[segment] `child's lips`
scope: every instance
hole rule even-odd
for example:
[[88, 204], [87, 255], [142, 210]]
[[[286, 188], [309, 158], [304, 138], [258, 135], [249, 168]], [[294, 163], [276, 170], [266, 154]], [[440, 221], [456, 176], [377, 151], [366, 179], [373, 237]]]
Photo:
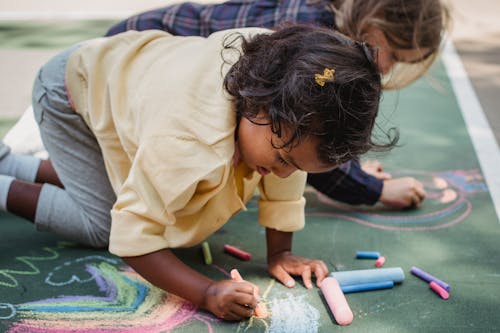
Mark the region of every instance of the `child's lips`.
[[257, 166], [256, 169], [257, 172], [263, 176], [264, 176], [270, 173], [270, 170], [267, 169], [260, 166]]

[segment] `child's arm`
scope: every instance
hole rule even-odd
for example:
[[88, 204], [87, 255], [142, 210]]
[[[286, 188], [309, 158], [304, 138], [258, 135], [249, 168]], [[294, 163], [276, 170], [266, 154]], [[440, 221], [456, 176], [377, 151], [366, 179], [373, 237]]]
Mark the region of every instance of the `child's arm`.
[[251, 316], [255, 307], [257, 306], [258, 301], [254, 295], [254, 286], [248, 282], [238, 282], [230, 280], [214, 281], [199, 273], [187, 266], [173, 254], [171, 250], [167, 249], [164, 249], [144, 255], [132, 257], [123, 257], [122, 259], [144, 278], [156, 286], [166, 291], [181, 297], [189, 301], [202, 308], [209, 310], [217, 316], [226, 320], [239, 320]]
[[320, 260], [314, 260], [293, 255], [291, 252], [293, 232], [282, 232], [266, 227], [267, 251], [268, 269], [269, 273], [281, 282], [288, 287], [294, 287], [295, 281], [290, 275], [301, 275], [306, 288], [311, 289], [313, 284], [311, 278], [312, 272], [316, 277], [316, 283], [318, 287], [323, 279], [328, 275], [328, 268], [324, 262]]

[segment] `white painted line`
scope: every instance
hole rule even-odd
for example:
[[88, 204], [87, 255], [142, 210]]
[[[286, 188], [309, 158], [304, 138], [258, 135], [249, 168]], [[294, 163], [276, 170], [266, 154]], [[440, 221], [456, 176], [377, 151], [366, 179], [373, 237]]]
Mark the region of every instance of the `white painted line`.
[[124, 19], [137, 13], [137, 11], [103, 11], [99, 12], [77, 11], [8, 11], [0, 12], [0, 21], [23, 21], [32, 20], [36, 21], [45, 20], [88, 20], [111, 19]]
[[476, 94], [462, 63], [450, 39], [448, 39], [445, 44], [442, 57], [444, 63], [463, 116], [470, 136], [478, 157], [481, 168], [491, 195], [498, 219], [500, 220], [500, 150], [491, 128], [485, 116]]

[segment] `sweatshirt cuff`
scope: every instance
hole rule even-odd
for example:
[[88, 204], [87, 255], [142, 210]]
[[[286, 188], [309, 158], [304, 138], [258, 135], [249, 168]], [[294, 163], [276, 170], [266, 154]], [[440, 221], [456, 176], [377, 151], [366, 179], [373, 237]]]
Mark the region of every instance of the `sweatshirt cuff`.
[[299, 200], [293, 201], [264, 201], [266, 200], [259, 201], [259, 224], [265, 227], [285, 232], [293, 232], [302, 229], [305, 224], [305, 198], [301, 197]]

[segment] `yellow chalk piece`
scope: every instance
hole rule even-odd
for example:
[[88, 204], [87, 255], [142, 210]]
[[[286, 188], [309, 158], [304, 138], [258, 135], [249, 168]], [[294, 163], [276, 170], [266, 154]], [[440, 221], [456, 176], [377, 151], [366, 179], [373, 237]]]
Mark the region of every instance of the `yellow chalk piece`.
[[212, 264], [212, 257], [210, 249], [208, 242], [204, 241], [202, 244], [202, 250], [204, 258], [205, 264], [208, 265]]

